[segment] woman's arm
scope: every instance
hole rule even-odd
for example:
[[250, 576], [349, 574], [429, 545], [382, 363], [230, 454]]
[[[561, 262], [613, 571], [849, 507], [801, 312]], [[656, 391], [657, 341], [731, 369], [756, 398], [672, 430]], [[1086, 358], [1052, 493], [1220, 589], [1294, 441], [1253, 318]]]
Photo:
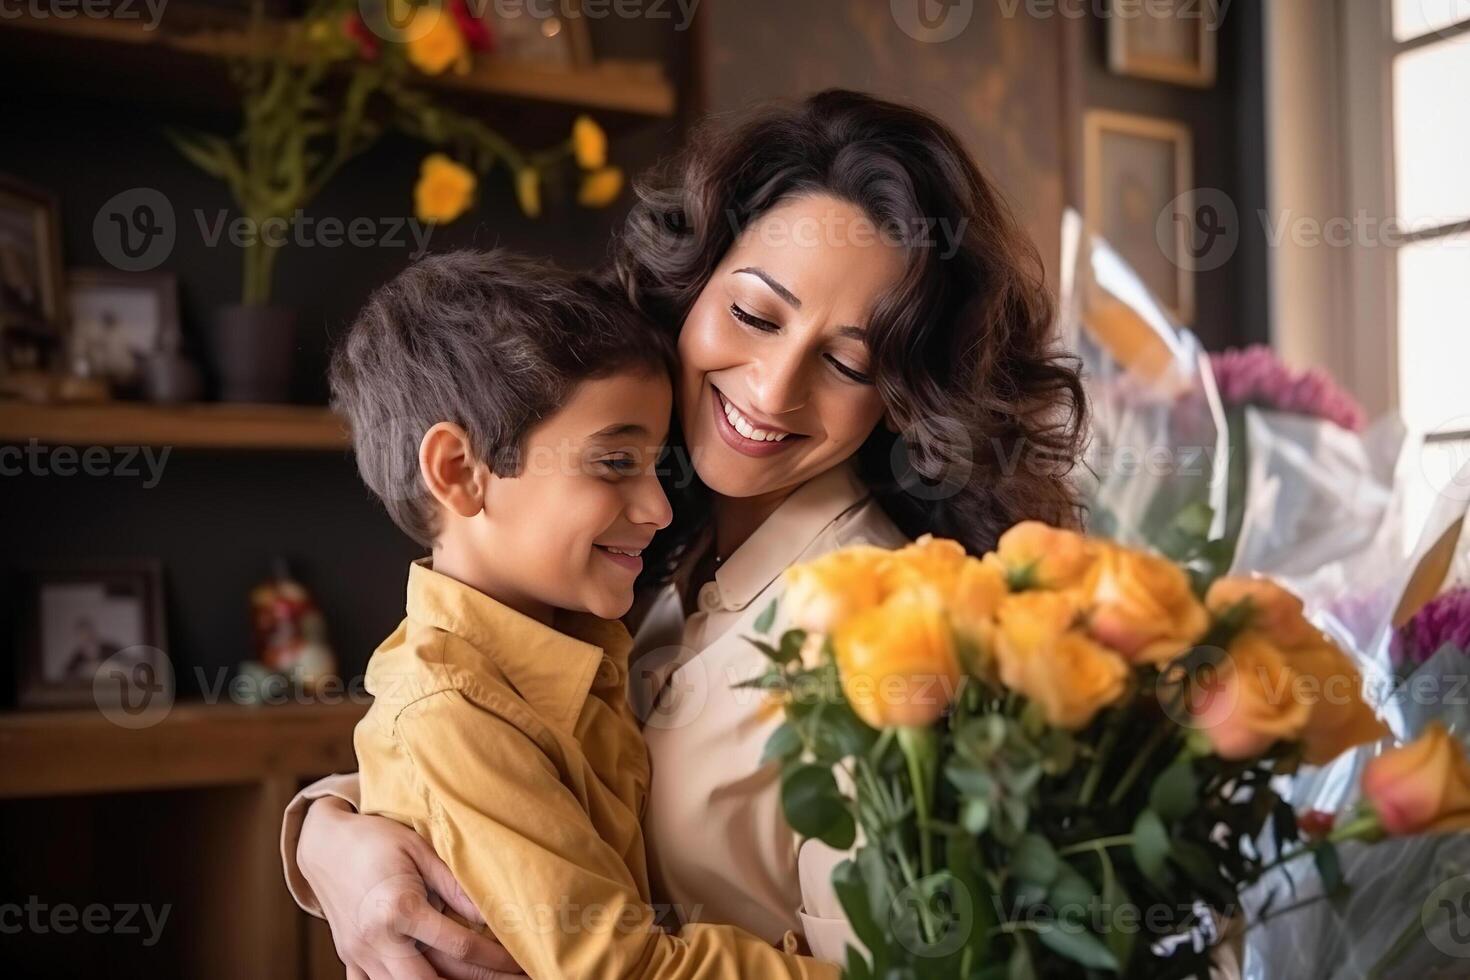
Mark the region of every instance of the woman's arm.
[[388, 819], [357, 814], [358, 783], [355, 774], [319, 781], [291, 802], [283, 829], [283, 858], [292, 894], [306, 911], [325, 918], [332, 931], [334, 944], [351, 980], [428, 980], [437, 976], [455, 980], [489, 980], [501, 973], [520, 974], [520, 968], [497, 941], [456, 922], [438, 910], [445, 905], [471, 923], [483, 923], [480, 914], [428, 843], [410, 830]]

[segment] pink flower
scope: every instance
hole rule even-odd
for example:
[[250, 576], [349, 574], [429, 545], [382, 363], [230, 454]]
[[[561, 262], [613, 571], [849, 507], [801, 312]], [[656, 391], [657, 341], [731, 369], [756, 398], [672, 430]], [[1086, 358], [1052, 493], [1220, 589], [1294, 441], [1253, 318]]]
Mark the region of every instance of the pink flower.
[[1366, 416], [1360, 405], [1323, 370], [1294, 371], [1283, 363], [1270, 348], [1263, 345], [1255, 345], [1242, 349], [1233, 349], [1211, 355], [1211, 363], [1220, 395], [1227, 406], [1253, 405], [1279, 411], [1315, 417], [1332, 422], [1345, 429], [1356, 432], [1365, 428]]
[[1470, 652], [1470, 588], [1460, 587], [1449, 591], [1426, 604], [1407, 624], [1395, 634], [1392, 646], [1393, 660], [1398, 666], [1411, 667], [1424, 663], [1444, 646], [1450, 645], [1462, 651]]

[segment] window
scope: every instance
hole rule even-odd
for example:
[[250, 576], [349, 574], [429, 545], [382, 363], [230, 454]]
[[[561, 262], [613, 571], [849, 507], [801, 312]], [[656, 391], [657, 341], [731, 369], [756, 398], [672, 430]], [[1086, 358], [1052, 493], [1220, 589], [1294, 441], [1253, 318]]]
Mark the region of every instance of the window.
[[[1411, 430], [1430, 434], [1423, 462], [1424, 475], [1409, 502], [1411, 518], [1422, 520], [1470, 456], [1470, 0], [1385, 0], [1391, 8], [1384, 43], [1389, 65], [1394, 215], [1398, 225], [1391, 244], [1392, 262], [1386, 273], [1393, 283], [1398, 407]], [[1470, 486], [1452, 488], [1458, 500], [1470, 496]]]

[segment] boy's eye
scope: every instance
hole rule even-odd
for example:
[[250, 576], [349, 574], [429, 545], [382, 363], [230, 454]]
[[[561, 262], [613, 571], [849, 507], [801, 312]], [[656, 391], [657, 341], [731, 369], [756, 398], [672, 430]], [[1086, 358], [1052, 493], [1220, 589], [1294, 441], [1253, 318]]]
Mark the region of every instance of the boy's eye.
[[738, 304], [732, 303], [729, 309], [730, 314], [738, 321], [763, 332], [775, 332], [778, 328], [776, 324], [743, 310]]
[[621, 474], [635, 471], [637, 467], [637, 461], [629, 456], [618, 456], [601, 459], [597, 461], [609, 470]]

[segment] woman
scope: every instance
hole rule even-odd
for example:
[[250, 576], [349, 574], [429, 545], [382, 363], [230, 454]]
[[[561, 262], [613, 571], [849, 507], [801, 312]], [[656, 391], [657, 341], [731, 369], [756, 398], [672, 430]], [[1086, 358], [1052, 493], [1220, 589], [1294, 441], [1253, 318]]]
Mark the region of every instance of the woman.
[[[760, 763], [761, 746], [779, 720], [736, 683], [761, 672], [762, 656], [745, 641], [754, 618], [781, 592], [781, 572], [794, 563], [857, 541], [895, 547], [924, 532], [959, 539], [974, 553], [990, 549], [1001, 531], [1024, 518], [1073, 524], [1077, 507], [1065, 475], [1078, 455], [1084, 408], [1079, 376], [1050, 347], [1051, 306], [1037, 253], [950, 130], [919, 111], [851, 92], [830, 91], [695, 135], [684, 155], [646, 182], [615, 250], [613, 274], [648, 315], [678, 331], [680, 450], [667, 465], [676, 522], [649, 548], [631, 695], [644, 721], [655, 776], [645, 824], [656, 889], [682, 919], [730, 923], [788, 947], [800, 933], [814, 954], [840, 960], [846, 928], [827, 881], [836, 856], [816, 842], [799, 843], [781, 815], [777, 771]], [[309, 789], [289, 809], [282, 843], [289, 881], [305, 908], [324, 911], [350, 975], [391, 978], [487, 976], [486, 968], [515, 969], [495, 944], [441, 915], [423, 900], [427, 889], [472, 921], [479, 916], [423, 841], [394, 822], [354, 814], [355, 777], [333, 777]]]

